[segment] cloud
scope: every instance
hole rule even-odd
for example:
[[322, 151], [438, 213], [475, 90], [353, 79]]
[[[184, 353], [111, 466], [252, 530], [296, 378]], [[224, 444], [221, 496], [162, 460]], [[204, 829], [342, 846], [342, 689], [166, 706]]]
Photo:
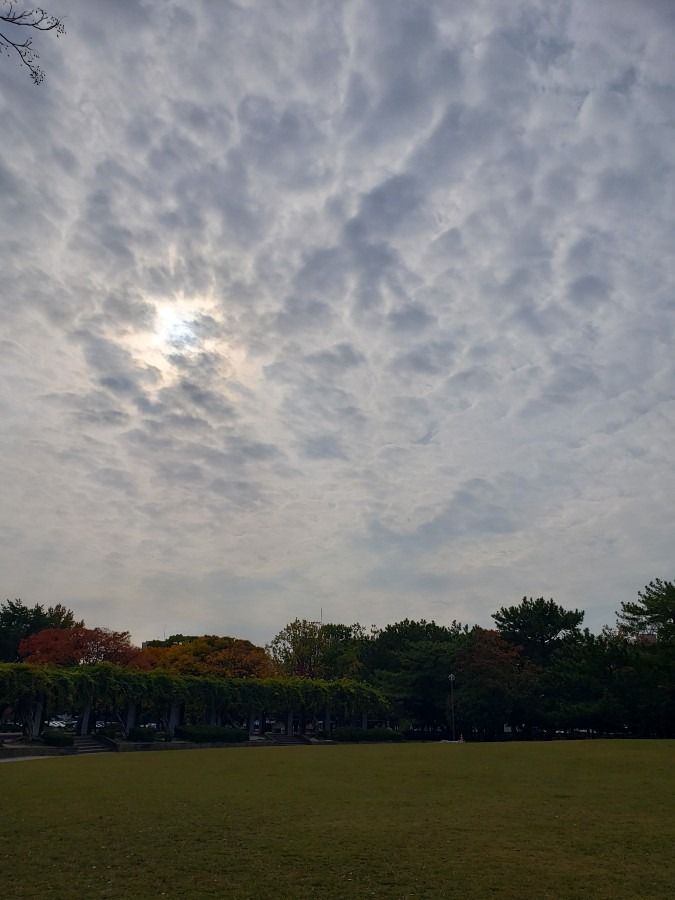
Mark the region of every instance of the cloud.
[[334, 459], [346, 459], [345, 454], [338, 436], [329, 434], [309, 438], [305, 441], [302, 449], [305, 456], [311, 460]]
[[305, 359], [311, 367], [327, 373], [335, 373], [358, 366], [365, 361], [365, 356], [348, 343], [340, 343], [329, 349], [316, 353], [308, 355]]
[[296, 615], [316, 618], [318, 602], [337, 621], [391, 622], [407, 616], [489, 623], [492, 610], [532, 593], [586, 609], [590, 628], [613, 622], [613, 611], [653, 577], [670, 577], [673, 393], [673, 103], [675, 16], [660, 2], [473, 3], [314, 0], [299, 11], [272, 5], [174, 2], [160, 12], [144, 0], [92, 9], [84, 0], [72, 0], [64, 39], [38, 36], [46, 81], [37, 89], [20, 69], [0, 59], [0, 92], [6, 100], [0, 137], [0, 319], [3, 337], [0, 371], [5, 524], [0, 549], [5, 594], [34, 602], [65, 602], [88, 620], [132, 631], [138, 640], [169, 630], [232, 633], [265, 641]]
[[415, 348], [397, 356], [392, 363], [392, 367], [399, 372], [412, 373], [422, 375], [434, 375], [451, 371], [451, 359], [456, 345], [450, 340], [444, 341], [434, 341], [430, 343], [417, 345]]
[[388, 319], [391, 327], [394, 331], [406, 334], [414, 333], [418, 333], [425, 330], [436, 323], [436, 317], [432, 314], [428, 312], [424, 305], [418, 302], [411, 302], [403, 305], [403, 307], [397, 310], [392, 310], [388, 315]]

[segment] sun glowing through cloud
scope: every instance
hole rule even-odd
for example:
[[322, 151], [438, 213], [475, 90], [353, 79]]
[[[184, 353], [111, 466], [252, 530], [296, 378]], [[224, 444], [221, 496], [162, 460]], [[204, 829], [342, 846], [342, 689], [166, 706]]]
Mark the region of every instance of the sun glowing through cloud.
[[155, 309], [154, 321], [143, 331], [128, 335], [125, 342], [128, 348], [140, 363], [158, 368], [168, 380], [177, 358], [185, 359], [198, 358], [201, 353], [228, 352], [227, 344], [220, 333], [221, 320], [214, 305], [203, 298], [192, 300], [180, 297], [175, 300], [151, 300]]
[[186, 366], [198, 365], [207, 358], [215, 365], [220, 375], [230, 382], [239, 381], [250, 383], [258, 377], [257, 370], [248, 359], [244, 347], [233, 341], [226, 328], [217, 304], [208, 298], [202, 297], [191, 299], [182, 296], [172, 300], [152, 299], [155, 312], [152, 324], [143, 331], [127, 335], [125, 342], [137, 362], [145, 367], [152, 367], [162, 374], [162, 383], [167, 384], [180, 377]]
[[183, 350], [197, 347], [200, 342], [197, 335], [194, 314], [187, 313], [179, 308], [164, 306], [157, 309], [155, 328], [155, 343], [160, 347]]

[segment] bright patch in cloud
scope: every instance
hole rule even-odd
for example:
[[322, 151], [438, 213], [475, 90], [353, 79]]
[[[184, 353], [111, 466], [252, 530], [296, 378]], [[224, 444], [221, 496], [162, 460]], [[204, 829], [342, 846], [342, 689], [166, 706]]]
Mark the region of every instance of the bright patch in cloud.
[[187, 350], [194, 349], [200, 343], [195, 330], [195, 323], [184, 311], [168, 306], [158, 308], [155, 330], [156, 340], [159, 346], [174, 349]]

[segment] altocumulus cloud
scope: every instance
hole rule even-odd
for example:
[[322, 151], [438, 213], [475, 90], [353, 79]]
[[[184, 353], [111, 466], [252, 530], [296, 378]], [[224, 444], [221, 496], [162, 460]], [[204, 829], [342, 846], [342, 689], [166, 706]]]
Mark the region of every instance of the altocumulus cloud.
[[39, 41], [46, 82], [37, 89], [22, 70], [0, 59], [1, 444], [3, 476], [0, 554], [4, 595], [35, 602], [67, 602], [91, 623], [131, 629], [138, 640], [171, 631], [230, 633], [264, 642], [294, 616], [383, 624], [406, 616], [488, 623], [491, 610], [533, 593], [586, 609], [591, 628], [612, 622], [614, 610], [654, 576], [672, 577], [674, 314], [675, 7], [657, 0], [418, 2], [225, 3], [135, 0], [103, 5], [71, 0], [65, 38]]

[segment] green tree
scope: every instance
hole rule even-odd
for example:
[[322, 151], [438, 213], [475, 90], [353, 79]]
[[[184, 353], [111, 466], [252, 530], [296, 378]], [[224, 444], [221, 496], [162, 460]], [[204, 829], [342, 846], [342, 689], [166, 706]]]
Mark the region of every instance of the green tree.
[[449, 626], [443, 626], [423, 619], [418, 621], [406, 619], [379, 630], [374, 629], [370, 635], [364, 639], [360, 647], [360, 656], [363, 666], [363, 675], [368, 681], [378, 678], [377, 673], [384, 671], [399, 671], [404, 667], [402, 653], [411, 645], [421, 643], [454, 643], [459, 633], [466, 633], [467, 629], [455, 621]]
[[620, 733], [629, 720], [629, 715], [624, 699], [625, 676], [629, 669], [626, 641], [608, 630], [599, 635], [593, 635], [585, 628], [577, 640], [565, 644], [555, 652], [542, 679], [542, 708], [544, 723], [551, 731], [563, 729], [569, 731], [585, 729], [601, 733]]
[[196, 640], [200, 636], [196, 635], [191, 635], [175, 634], [169, 636], [169, 638], [151, 640], [144, 643], [144, 647], [159, 647], [168, 648]]
[[363, 678], [380, 689], [390, 699], [393, 716], [401, 722], [408, 721], [413, 728], [433, 731], [446, 726], [446, 701], [448, 690], [448, 677], [452, 670], [454, 656], [458, 647], [466, 639], [467, 629], [455, 621], [449, 626], [439, 625], [432, 621], [406, 619], [372, 632], [361, 644], [360, 650], [363, 667]]
[[7, 601], [0, 606], [0, 661], [13, 662], [17, 660], [19, 643], [24, 639], [40, 631], [47, 629], [67, 629], [77, 627], [84, 627], [84, 622], [75, 620], [74, 613], [62, 604], [58, 604], [45, 608], [42, 604], [37, 604], [33, 607], [28, 607], [21, 600]]
[[356, 676], [360, 667], [358, 648], [365, 637], [365, 631], [359, 623], [349, 626], [340, 624], [320, 623], [296, 618], [282, 629], [266, 648], [281, 672], [288, 676], [297, 676], [311, 678], [336, 679]]
[[639, 601], [635, 602], [626, 602], [622, 603], [621, 609], [617, 614], [620, 630], [630, 635], [635, 636], [642, 634], [654, 634], [658, 640], [671, 643], [675, 642], [675, 583], [656, 579], [646, 586], [643, 591], [638, 592]]
[[537, 664], [547, 665], [554, 651], [566, 641], [577, 638], [580, 634], [579, 628], [584, 618], [584, 612], [579, 610], [566, 610], [551, 599], [547, 601], [542, 597], [535, 599], [524, 597], [519, 605], [501, 608], [492, 616], [502, 637], [511, 643], [521, 646], [525, 655]]
[[392, 714], [400, 723], [407, 721], [414, 729], [431, 730], [443, 729], [447, 726], [446, 709], [449, 683], [448, 678], [453, 669], [457, 645], [462, 638], [457, 634], [453, 641], [425, 641], [409, 642], [396, 652], [394, 663], [389, 669], [378, 670], [374, 675], [373, 682], [390, 701]]

